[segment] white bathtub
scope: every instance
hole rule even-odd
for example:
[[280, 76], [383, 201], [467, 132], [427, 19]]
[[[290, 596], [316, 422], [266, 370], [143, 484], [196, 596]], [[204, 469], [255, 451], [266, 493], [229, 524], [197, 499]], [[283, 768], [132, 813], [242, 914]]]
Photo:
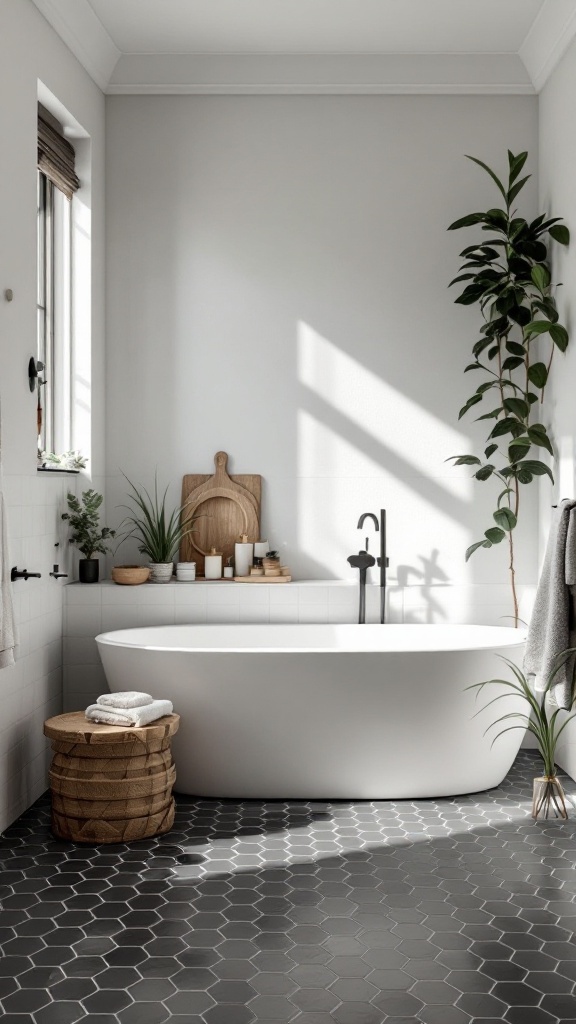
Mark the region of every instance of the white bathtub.
[[509, 732], [491, 747], [491, 735], [482, 735], [494, 716], [518, 709], [517, 699], [510, 695], [476, 717], [475, 712], [500, 691], [492, 686], [477, 699], [467, 686], [503, 674], [499, 653], [519, 662], [523, 652], [523, 633], [512, 628], [456, 625], [183, 625], [128, 629], [102, 634], [96, 638], [110, 690], [140, 689], [173, 702], [182, 722], [173, 744], [177, 773], [177, 791], [208, 797], [386, 799], [423, 798], [480, 791], [498, 785], [507, 773], [521, 744], [522, 731]]

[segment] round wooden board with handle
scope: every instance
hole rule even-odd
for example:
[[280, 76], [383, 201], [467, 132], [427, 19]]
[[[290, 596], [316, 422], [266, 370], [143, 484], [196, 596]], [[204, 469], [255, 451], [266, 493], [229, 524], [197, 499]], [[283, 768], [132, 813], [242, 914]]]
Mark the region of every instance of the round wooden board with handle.
[[[245, 533], [250, 541], [259, 540], [259, 530], [261, 478], [257, 476], [229, 477], [227, 470], [228, 454], [222, 451], [215, 454], [215, 471], [212, 477], [199, 479], [203, 481], [197, 484], [198, 477], [188, 476], [183, 479], [182, 503], [186, 508], [183, 516], [185, 520], [198, 515], [194, 530], [183, 539], [179, 557], [183, 561], [197, 561], [197, 577], [203, 573], [205, 555], [209, 554], [212, 547], [223, 554], [223, 560], [234, 554], [234, 545], [237, 538]], [[244, 481], [250, 486], [245, 486], [240, 481]]]

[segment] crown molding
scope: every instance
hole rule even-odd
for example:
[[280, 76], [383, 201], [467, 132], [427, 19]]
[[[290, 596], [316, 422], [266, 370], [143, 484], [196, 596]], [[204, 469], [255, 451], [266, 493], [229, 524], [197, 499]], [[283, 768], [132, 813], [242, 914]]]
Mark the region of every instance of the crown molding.
[[122, 54], [95, 14], [89, 0], [31, 0], [102, 91], [112, 94], [347, 94], [533, 94], [540, 91], [576, 35], [576, 6], [573, 0], [546, 0], [518, 53], [420, 54]]
[[105, 92], [121, 53], [112, 40], [95, 14], [88, 0], [33, 0], [34, 4], [99, 87]]
[[527, 69], [536, 92], [540, 92], [573, 40], [576, 35], [576, 7], [573, 0], [546, 0], [531, 28], [518, 54]]
[[534, 89], [524, 65], [517, 54], [173, 54], [167, 55], [123, 54], [117, 63], [106, 91], [111, 94], [349, 94], [534, 94]]

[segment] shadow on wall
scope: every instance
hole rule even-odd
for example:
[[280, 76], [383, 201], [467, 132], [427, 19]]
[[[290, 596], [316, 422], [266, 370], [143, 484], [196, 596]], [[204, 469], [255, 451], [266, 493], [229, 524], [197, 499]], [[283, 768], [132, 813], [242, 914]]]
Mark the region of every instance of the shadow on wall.
[[449, 584], [449, 579], [447, 575], [438, 564], [439, 549], [433, 549], [429, 557], [418, 556], [423, 568], [417, 568], [407, 565], [398, 565], [397, 570], [398, 583], [399, 587], [406, 587], [415, 582], [419, 583], [419, 595], [425, 610], [424, 620], [420, 617], [407, 612], [404, 617], [404, 622], [424, 622], [432, 624], [441, 620], [446, 621], [448, 617], [445, 610], [435, 598], [433, 588], [443, 584]]

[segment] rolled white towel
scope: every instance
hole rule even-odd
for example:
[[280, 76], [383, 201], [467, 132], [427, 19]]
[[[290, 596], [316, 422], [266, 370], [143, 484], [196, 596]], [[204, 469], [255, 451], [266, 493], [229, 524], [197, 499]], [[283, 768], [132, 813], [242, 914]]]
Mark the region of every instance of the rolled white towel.
[[125, 727], [143, 727], [166, 715], [172, 714], [173, 710], [172, 702], [165, 700], [153, 700], [151, 704], [141, 707], [126, 709], [107, 707], [98, 703], [91, 705], [86, 709], [85, 713], [87, 720], [113, 725], [119, 725]]
[[97, 698], [97, 704], [120, 709], [126, 709], [137, 708], [150, 705], [153, 701], [153, 697], [147, 693], [135, 691], [121, 691], [123, 692], [110, 693], [102, 695]]

